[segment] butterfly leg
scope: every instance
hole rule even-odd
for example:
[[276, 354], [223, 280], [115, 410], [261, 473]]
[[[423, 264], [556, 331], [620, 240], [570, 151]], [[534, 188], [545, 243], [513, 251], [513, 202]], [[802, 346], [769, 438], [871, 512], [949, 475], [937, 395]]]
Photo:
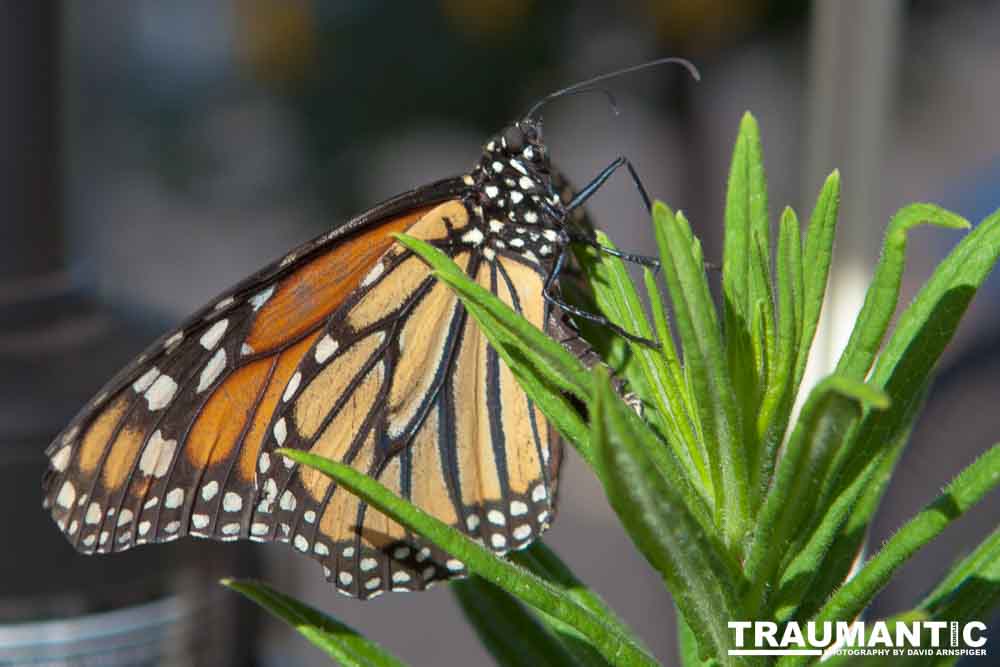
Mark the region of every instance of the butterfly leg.
[[572, 315], [591, 321], [606, 327], [615, 333], [630, 341], [646, 345], [658, 350], [660, 346], [658, 342], [631, 333], [609, 320], [605, 316], [586, 311], [564, 301], [555, 289], [556, 282], [564, 267], [568, 251], [568, 246], [564, 245], [556, 260], [552, 270], [547, 277], [544, 284], [542, 296], [545, 301]]
[[[615, 172], [623, 166], [627, 168], [631, 178], [642, 198], [647, 211], [651, 211], [652, 207], [650, 198], [643, 184], [630, 160], [624, 156], [619, 156], [599, 173], [593, 180], [581, 189], [565, 207], [565, 211], [567, 215], [583, 204], [600, 189]], [[629, 262], [652, 268], [657, 271], [660, 269], [660, 262], [657, 258], [620, 251], [600, 244], [595, 240], [580, 232], [571, 233], [572, 241], [586, 244], [604, 253]]]
[[587, 201], [597, 190], [601, 188], [612, 175], [622, 166], [626, 167], [643, 200], [647, 211], [651, 211], [652, 207], [651, 200], [643, 184], [630, 160], [624, 156], [619, 156], [606, 167], [574, 196], [572, 200], [566, 205], [565, 209], [568, 214]]

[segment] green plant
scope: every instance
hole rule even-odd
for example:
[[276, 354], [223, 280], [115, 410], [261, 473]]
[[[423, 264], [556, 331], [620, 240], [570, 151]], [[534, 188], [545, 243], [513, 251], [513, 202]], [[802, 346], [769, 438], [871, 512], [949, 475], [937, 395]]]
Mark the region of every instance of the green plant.
[[[840, 195], [836, 171], [824, 183], [803, 240], [797, 215], [787, 207], [780, 217], [774, 257], [757, 122], [747, 113], [737, 138], [728, 187], [720, 310], [716, 308], [706, 276], [701, 246], [683, 215], [657, 202], [653, 221], [676, 330], [671, 327], [657, 280], [647, 269], [644, 279], [653, 318], [648, 319], [639, 294], [620, 261], [585, 248], [577, 252], [600, 310], [631, 332], [663, 342], [659, 350], [624, 341], [597, 327], [587, 333], [646, 406], [641, 418], [614, 394], [605, 369], [587, 370], [571, 355], [472, 281], [441, 252], [411, 237], [399, 239], [433, 266], [436, 276], [453, 288], [530, 396], [593, 469], [635, 545], [661, 576], [679, 611], [683, 665], [769, 664], [775, 658], [731, 656], [731, 620], [850, 620], [858, 616], [903, 563], [1000, 482], [1000, 445], [988, 450], [845, 581], [918, 412], [934, 366], [963, 313], [1000, 254], [1000, 210], [982, 222], [955, 247], [890, 330], [899, 295], [908, 231], [922, 223], [963, 230], [970, 225], [963, 219], [928, 203], [905, 206], [891, 220], [875, 275], [850, 340], [834, 371], [810, 390], [793, 425], [792, 416], [826, 288]], [[504, 559], [396, 497], [373, 480], [347, 467], [295, 450], [284, 455], [320, 470], [400, 523], [460, 558], [474, 576], [452, 588], [487, 648], [502, 665], [653, 665], [658, 663], [632, 632], [541, 543]], [[960, 562], [905, 618], [972, 620], [1000, 599], [1000, 531]], [[258, 584], [229, 583], [292, 624], [345, 665], [397, 664], [396, 660], [343, 626]], [[803, 664], [807, 656], [784, 656], [778, 665]], [[585, 418], [566, 396], [586, 406]]]

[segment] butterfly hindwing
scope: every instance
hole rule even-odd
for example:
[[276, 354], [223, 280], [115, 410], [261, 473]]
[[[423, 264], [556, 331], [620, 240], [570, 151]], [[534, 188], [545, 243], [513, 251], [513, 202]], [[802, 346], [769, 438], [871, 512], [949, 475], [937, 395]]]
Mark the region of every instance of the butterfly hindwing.
[[[259, 538], [285, 541], [318, 558], [341, 592], [367, 598], [388, 589], [419, 589], [434, 581], [464, 573], [464, 565], [423, 542], [314, 471], [276, 460], [276, 447], [293, 447], [348, 463], [444, 521], [458, 527], [500, 552], [527, 545], [547, 524], [554, 481], [541, 461], [549, 459], [549, 433], [517, 384], [449, 288], [433, 279], [426, 264], [399, 245], [391, 249], [363, 282], [364, 288], [332, 316], [310, 353], [305, 356], [274, 419], [261, 456], [259, 482], [263, 494], [254, 522], [272, 527]], [[456, 263], [514, 306], [512, 272], [525, 293], [535, 292], [540, 305], [540, 271], [511, 260], [511, 270], [501, 278], [495, 264], [462, 252], [455, 256]], [[468, 225], [468, 212], [457, 202], [438, 206], [407, 233], [441, 245]], [[535, 324], [544, 324], [545, 307], [533, 308]]]

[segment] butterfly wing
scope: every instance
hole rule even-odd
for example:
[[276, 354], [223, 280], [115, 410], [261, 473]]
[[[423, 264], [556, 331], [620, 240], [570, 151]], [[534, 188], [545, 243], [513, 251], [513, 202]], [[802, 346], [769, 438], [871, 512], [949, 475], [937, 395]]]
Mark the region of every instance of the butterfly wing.
[[[420, 259], [399, 246], [392, 249], [366, 279], [369, 288], [331, 318], [292, 378], [284, 403], [277, 409], [258, 467], [263, 491], [256, 519], [263, 539], [290, 540], [297, 549], [317, 555], [340, 591], [365, 598], [386, 588], [413, 589], [464, 572], [464, 565], [421, 541], [320, 474], [270, 456], [276, 447], [294, 447], [349, 463], [449, 524], [455, 525], [499, 552], [527, 546], [550, 522], [559, 454], [557, 441], [550, 436], [547, 425], [448, 287], [436, 281]], [[476, 252], [458, 252], [454, 260], [474, 278], [541, 327], [545, 321], [541, 268], [513, 257], [498, 257], [489, 262]], [[456, 235], [467, 222], [464, 205], [453, 201], [436, 208], [408, 232], [433, 242], [447, 238], [446, 220]]]
[[[171, 540], [186, 534], [223, 540], [287, 541], [321, 561], [340, 591], [365, 598], [389, 588], [416, 588], [463, 572], [462, 565], [407, 534], [402, 528], [319, 475], [275, 460], [276, 446], [299, 447], [352, 464], [436, 516], [482, 539], [497, 551], [526, 545], [548, 524], [560, 445], [448, 289], [432, 280], [427, 267], [392, 240], [392, 232], [404, 231], [446, 247], [469, 221], [465, 206], [453, 197], [461, 184], [448, 181], [400, 197], [308, 244], [244, 282], [172, 334], [165, 336], [120, 373], [47, 449], [51, 464], [45, 478], [46, 504], [73, 545], [86, 553], [124, 550], [138, 544]], [[542, 326], [541, 268], [510, 257], [486, 262], [479, 253], [467, 251], [454, 257], [477, 279]]]

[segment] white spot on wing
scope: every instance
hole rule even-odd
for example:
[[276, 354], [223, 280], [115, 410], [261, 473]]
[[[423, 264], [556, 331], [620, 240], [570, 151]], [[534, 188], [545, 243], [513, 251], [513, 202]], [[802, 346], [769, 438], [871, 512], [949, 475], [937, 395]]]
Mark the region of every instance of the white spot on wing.
[[283, 402], [288, 402], [295, 394], [299, 387], [302, 378], [301, 371], [296, 371], [294, 375], [290, 379], [284, 391], [282, 398]]
[[512, 532], [513, 537], [518, 540], [523, 540], [528, 538], [531, 534], [532, 530], [531, 526], [527, 524], [523, 524], [515, 528]]
[[185, 493], [183, 489], [178, 487], [167, 493], [164, 502], [164, 507], [168, 509], [174, 509], [179, 507], [183, 504]]
[[101, 508], [97, 502], [92, 502], [88, 508], [85, 518], [85, 523], [91, 525], [95, 525], [100, 522], [102, 514]]
[[473, 228], [461, 236], [462, 241], [477, 246], [483, 242], [484, 238], [482, 231], [477, 228]]
[[227, 512], [238, 512], [242, 509], [243, 503], [242, 497], [237, 493], [230, 491], [225, 494], [223, 501], [223, 509]]
[[184, 336], [183, 331], [178, 331], [167, 339], [165, 340], [164, 344], [164, 348], [169, 348], [179, 343], [183, 340]]
[[274, 292], [275, 286], [273, 285], [253, 296], [249, 301], [252, 307], [253, 311], [257, 311], [270, 299]]
[[226, 365], [226, 354], [225, 349], [220, 348], [211, 358], [204, 367], [199, 378], [199, 383], [196, 389], [196, 393], [201, 393], [215, 382], [224, 370]]
[[128, 509], [123, 509], [119, 515], [117, 525], [119, 527], [126, 525], [132, 521], [134, 515], [132, 511]]
[[63, 484], [57, 497], [56, 502], [58, 505], [67, 509], [71, 507], [76, 498], [76, 491], [72, 483], [67, 480]]
[[160, 370], [156, 367], [152, 367], [133, 383], [132, 387], [136, 393], [143, 393], [150, 387], [160, 374]]
[[210, 501], [218, 493], [219, 487], [219, 482], [212, 480], [203, 486], [201, 490], [201, 495], [204, 501]]
[[232, 296], [230, 296], [225, 298], [220, 301], [214, 306], [214, 310], [217, 311], [223, 310], [231, 305], [235, 302], [235, 298]]
[[283, 444], [287, 436], [287, 429], [284, 416], [276, 422], [273, 430], [275, 438], [279, 446]]
[[361, 287], [366, 287], [372, 284], [381, 276], [384, 271], [384, 264], [380, 261], [368, 273], [361, 282]]
[[167, 406], [173, 398], [176, 392], [178, 387], [175, 381], [167, 375], [160, 375], [146, 391], [144, 395], [147, 401], [149, 411], [157, 411]]
[[500, 526], [505, 525], [505, 517], [500, 511], [496, 510], [490, 510], [487, 514], [487, 518], [489, 522], [495, 525]]
[[210, 517], [205, 514], [193, 514], [191, 518], [192, 526], [196, 529], [203, 529], [209, 525], [210, 521]]
[[240, 531], [240, 523], [229, 523], [222, 526], [221, 531], [224, 535], [231, 536], [237, 535]]
[[279, 506], [283, 510], [291, 512], [295, 510], [297, 502], [294, 494], [286, 489], [281, 497]]
[[165, 525], [164, 530], [166, 533], [171, 534], [175, 533], [179, 531], [181, 525], [180, 521], [175, 520], [170, 522]]
[[158, 429], [150, 438], [140, 458], [139, 469], [144, 475], [151, 475], [157, 478], [161, 478], [166, 475], [172, 462], [177, 443], [175, 439], [166, 440], [162, 436], [162, 431]]
[[221, 319], [210, 327], [201, 337], [199, 343], [207, 350], [213, 349], [218, 343], [224, 334], [228, 326], [228, 319]]
[[315, 358], [317, 363], [323, 364], [337, 351], [339, 344], [327, 334], [318, 343], [315, 350]]
[[70, 459], [71, 447], [69, 444], [61, 448], [51, 459], [51, 464], [52, 468], [59, 472], [63, 472], [67, 467]]
[[539, 502], [547, 498], [547, 492], [543, 484], [539, 484], [533, 489], [531, 497], [534, 502]]
[[521, 516], [527, 514], [528, 510], [528, 506], [524, 502], [517, 500], [510, 502], [510, 512], [512, 516]]
[[266, 451], [260, 454], [258, 466], [260, 473], [265, 473], [269, 470], [271, 463], [270, 456]]

